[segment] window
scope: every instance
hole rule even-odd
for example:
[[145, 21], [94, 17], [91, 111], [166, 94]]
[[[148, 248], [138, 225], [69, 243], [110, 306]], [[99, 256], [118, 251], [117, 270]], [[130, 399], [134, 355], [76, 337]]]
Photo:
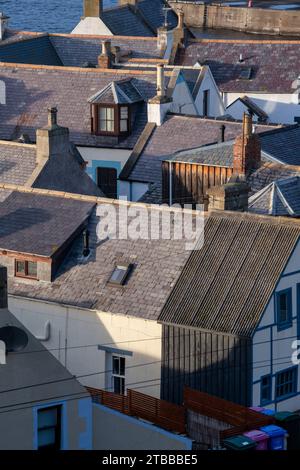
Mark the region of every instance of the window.
[[98, 117], [99, 121], [98, 124], [98, 128], [101, 132], [105, 132], [110, 133], [114, 132], [115, 126], [115, 110], [114, 108], [106, 107], [101, 107], [99, 108]]
[[112, 105], [94, 104], [91, 109], [92, 117], [92, 132], [97, 135], [116, 135], [114, 136], [124, 135], [128, 134], [130, 130], [130, 111], [129, 106], [121, 105]]
[[120, 356], [113, 355], [112, 358], [112, 388], [114, 393], [121, 394], [125, 394], [125, 358]]
[[300, 116], [295, 116], [294, 118], [294, 122], [298, 124], [300, 124]]
[[124, 285], [127, 278], [132, 269], [132, 265], [131, 264], [126, 266], [121, 265], [117, 265], [111, 275], [110, 280], [109, 278], [109, 283], [117, 285], [122, 286]]
[[102, 190], [106, 197], [116, 199], [117, 197], [117, 170], [114, 168], [110, 168], [98, 167], [97, 170], [97, 183], [98, 187]]
[[270, 375], [266, 375], [261, 378], [261, 404], [263, 405], [269, 403], [272, 399], [272, 376]]
[[23, 260], [16, 260], [15, 263], [15, 276], [20, 277], [24, 277], [33, 279], [37, 279], [37, 263], [35, 262]]
[[61, 450], [61, 406], [45, 408], [38, 410], [38, 449], [41, 450]]
[[250, 67], [244, 67], [240, 69], [239, 77], [237, 78], [244, 80], [250, 80], [252, 73], [252, 68]]
[[209, 112], [210, 112], [209, 108], [210, 96], [210, 90], [204, 90], [203, 93], [203, 116], [209, 116]]
[[286, 329], [292, 325], [292, 289], [287, 289], [280, 292], [276, 293], [276, 313], [278, 329]]
[[293, 367], [284, 371], [283, 371], [276, 374], [276, 394], [275, 392], [276, 399], [284, 399], [290, 396], [295, 394], [297, 391], [297, 367]]

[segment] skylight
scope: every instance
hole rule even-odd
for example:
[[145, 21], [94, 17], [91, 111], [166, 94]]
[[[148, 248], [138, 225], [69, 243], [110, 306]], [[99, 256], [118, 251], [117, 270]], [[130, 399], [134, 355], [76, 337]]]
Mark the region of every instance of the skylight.
[[132, 269], [132, 265], [130, 264], [128, 265], [116, 265], [113, 272], [112, 273], [108, 282], [111, 284], [123, 286], [124, 285], [129, 274]]
[[239, 79], [248, 80], [250, 79], [252, 71], [252, 68], [250, 67], [245, 67], [240, 70], [239, 77], [238, 77]]

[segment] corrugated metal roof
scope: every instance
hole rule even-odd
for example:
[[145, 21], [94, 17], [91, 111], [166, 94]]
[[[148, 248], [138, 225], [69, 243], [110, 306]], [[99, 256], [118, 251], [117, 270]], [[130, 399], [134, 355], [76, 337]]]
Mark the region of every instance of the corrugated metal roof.
[[159, 322], [188, 326], [242, 336], [251, 336], [260, 319], [281, 274], [300, 236], [300, 224], [289, 224], [285, 221], [245, 214], [219, 213], [212, 213], [205, 224], [204, 245], [201, 249], [193, 252], [166, 303], [159, 318]]

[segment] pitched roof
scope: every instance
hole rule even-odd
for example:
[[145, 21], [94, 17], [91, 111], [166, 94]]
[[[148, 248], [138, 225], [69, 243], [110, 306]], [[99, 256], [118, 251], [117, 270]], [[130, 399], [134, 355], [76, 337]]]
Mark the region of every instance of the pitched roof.
[[133, 121], [132, 132], [128, 137], [120, 139], [104, 136], [92, 135], [90, 125], [90, 105], [87, 100], [99, 90], [104, 88], [113, 81], [131, 78], [133, 83], [145, 100], [156, 95], [156, 72], [130, 72], [114, 70], [105, 73], [99, 69], [65, 69], [57, 67], [14, 65], [0, 65], [0, 80], [4, 80], [6, 87], [6, 106], [1, 107], [0, 139], [15, 140], [23, 133], [27, 134], [34, 143], [36, 129], [45, 126], [47, 119], [47, 114], [40, 111], [54, 106], [58, 106], [60, 120], [70, 131], [70, 140], [77, 145], [101, 147], [133, 148], [147, 121], [147, 113], [146, 104], [142, 103], [138, 106], [132, 116]]
[[29, 178], [32, 174], [36, 166], [36, 147], [33, 145], [13, 143], [0, 141], [0, 183], [11, 183], [25, 185]]
[[[50, 283], [43, 283], [39, 282], [25, 283], [16, 278], [9, 278], [9, 293], [15, 295], [71, 305], [81, 308], [93, 308], [102, 311], [156, 320], [181, 270], [190, 253], [186, 249], [184, 240], [171, 240], [161, 239], [157, 240], [131, 239], [108, 239], [98, 243], [97, 229], [102, 211], [108, 209], [102, 204], [107, 204], [118, 213], [120, 206], [124, 207], [124, 202], [98, 199], [98, 215], [95, 209], [91, 217], [88, 227], [90, 234], [90, 245], [91, 253], [87, 261], [82, 261], [82, 240], [80, 236], [62, 263], [54, 281]], [[124, 287], [114, 287], [108, 283], [115, 266], [124, 263], [133, 263], [133, 269]], [[53, 205], [58, 205], [64, 210], [65, 203], [69, 203], [70, 194], [62, 197], [58, 194], [51, 193], [48, 197], [53, 198]], [[143, 205], [127, 203], [128, 208], [133, 207], [146, 209]], [[64, 223], [65, 227], [69, 227], [72, 211]], [[158, 214], [168, 210], [168, 208], [157, 208]], [[45, 234], [45, 243], [49, 243], [49, 237]], [[123, 218], [122, 225], [123, 231], [125, 223]], [[36, 223], [36, 229], [40, 226]]]
[[[284, 41], [234, 40], [194, 40], [189, 43], [186, 48], [181, 50], [181, 55], [179, 59], [179, 63], [185, 65], [193, 65], [198, 61], [202, 65], [209, 65], [217, 84], [222, 92], [240, 92], [244, 93], [253, 92], [276, 93], [294, 93], [298, 87], [297, 82], [300, 66], [300, 62], [299, 41]], [[250, 70], [250, 79], [241, 78], [241, 71]], [[239, 62], [240, 54], [243, 58], [243, 62]]]
[[127, 104], [131, 104], [143, 101], [143, 98], [140, 93], [135, 86], [132, 79], [126, 79], [121, 81], [114, 81], [110, 83], [105, 87], [101, 90], [88, 99], [89, 103], [104, 103]]
[[43, 35], [32, 38], [28, 38], [2, 45], [0, 41], [0, 62], [26, 63], [35, 64], [52, 65], [59, 66], [63, 65], [48, 35]]
[[180, 162], [200, 164], [204, 164], [212, 166], [232, 167], [233, 159], [233, 141], [229, 141], [212, 145], [205, 146], [179, 152], [176, 153], [169, 158], [165, 161]]
[[11, 312], [6, 309], [0, 309], [0, 329], [8, 325], [16, 327], [22, 330], [27, 336], [28, 342], [24, 349], [18, 353], [8, 352], [6, 356], [6, 365], [1, 366], [1, 376], [0, 387], [2, 412], [15, 406], [35, 406], [36, 404], [48, 401], [53, 403], [53, 397], [57, 400], [61, 397], [74, 396], [78, 399], [88, 397], [88, 393], [85, 389], [67, 370], [16, 318]]
[[300, 170], [299, 175], [281, 180], [277, 180], [271, 183], [250, 197], [249, 202], [249, 211], [261, 214], [277, 216], [287, 216], [300, 217]]
[[261, 108], [251, 99], [247, 96], [245, 95], [243, 96], [238, 98], [234, 101], [228, 106], [227, 107], [227, 111], [228, 109], [230, 113], [230, 107], [236, 103], [238, 101], [239, 101], [250, 111], [257, 116], [260, 120], [264, 121], [268, 119], [268, 116], [266, 112]]
[[109, 29], [114, 35], [135, 36], [150, 37], [154, 35], [153, 31], [150, 28], [143, 20], [138, 13], [137, 13], [128, 5], [123, 5], [103, 10], [101, 17], [102, 20]]
[[188, 261], [166, 303], [159, 318], [160, 322], [193, 327], [213, 331], [228, 333], [240, 336], [251, 336], [259, 322], [262, 314], [269, 301], [278, 280], [300, 236], [300, 224], [287, 224], [283, 219], [278, 224], [278, 219], [258, 217], [250, 214], [232, 213], [214, 213], [209, 216], [205, 226], [203, 247], [192, 252]]
[[261, 146], [264, 153], [275, 161], [290, 165], [300, 165], [300, 125], [296, 124], [297, 125], [288, 126], [268, 131], [264, 133], [260, 136], [261, 140]]
[[37, 150], [36, 145], [13, 142], [0, 141], [0, 183], [8, 183], [68, 192], [72, 192], [80, 194], [100, 196], [103, 195], [102, 191], [88, 175], [83, 167], [84, 160], [74, 145], [70, 142], [69, 151], [59, 155], [51, 156], [48, 161], [37, 163], [37, 159], [36, 154]]
[[[120, 178], [124, 177], [132, 181], [155, 183], [160, 189], [162, 184], [161, 167], [162, 161], [167, 159], [176, 152], [218, 142], [220, 135], [220, 126], [224, 123], [226, 127], [225, 134], [225, 139], [229, 140], [234, 138], [241, 133], [241, 122], [229, 120], [225, 122], [217, 119], [210, 119], [193, 116], [174, 115], [168, 114], [163, 124], [155, 129], [147, 141], [138, 157], [138, 158], [128, 160], [121, 173]], [[269, 128], [267, 126], [257, 125], [257, 131], [262, 132]], [[139, 138], [142, 139], [143, 135]]]
[[47, 196], [28, 193], [11, 192], [0, 204], [0, 247], [5, 250], [50, 257], [66, 242], [87, 219], [91, 211], [95, 204], [88, 202], [84, 202], [73, 200], [61, 200]]
[[153, 38], [110, 36], [99, 36], [93, 37], [85, 35], [61, 34], [50, 34], [50, 39], [64, 66], [83, 66], [88, 62], [97, 65], [98, 61], [98, 57], [101, 53], [101, 43], [104, 39], [108, 39], [111, 43], [112, 48], [116, 46], [120, 47], [121, 62], [134, 58], [140, 59], [141, 58], [148, 59], [161, 58], [161, 52], [157, 46], [157, 39]]

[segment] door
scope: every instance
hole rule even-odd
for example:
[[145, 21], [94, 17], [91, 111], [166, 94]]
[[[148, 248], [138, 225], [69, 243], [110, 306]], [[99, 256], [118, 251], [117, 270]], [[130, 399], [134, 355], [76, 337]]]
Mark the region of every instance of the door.
[[106, 168], [98, 167], [97, 170], [97, 183], [98, 187], [102, 190], [106, 197], [116, 199], [117, 197], [117, 170], [113, 168]]

